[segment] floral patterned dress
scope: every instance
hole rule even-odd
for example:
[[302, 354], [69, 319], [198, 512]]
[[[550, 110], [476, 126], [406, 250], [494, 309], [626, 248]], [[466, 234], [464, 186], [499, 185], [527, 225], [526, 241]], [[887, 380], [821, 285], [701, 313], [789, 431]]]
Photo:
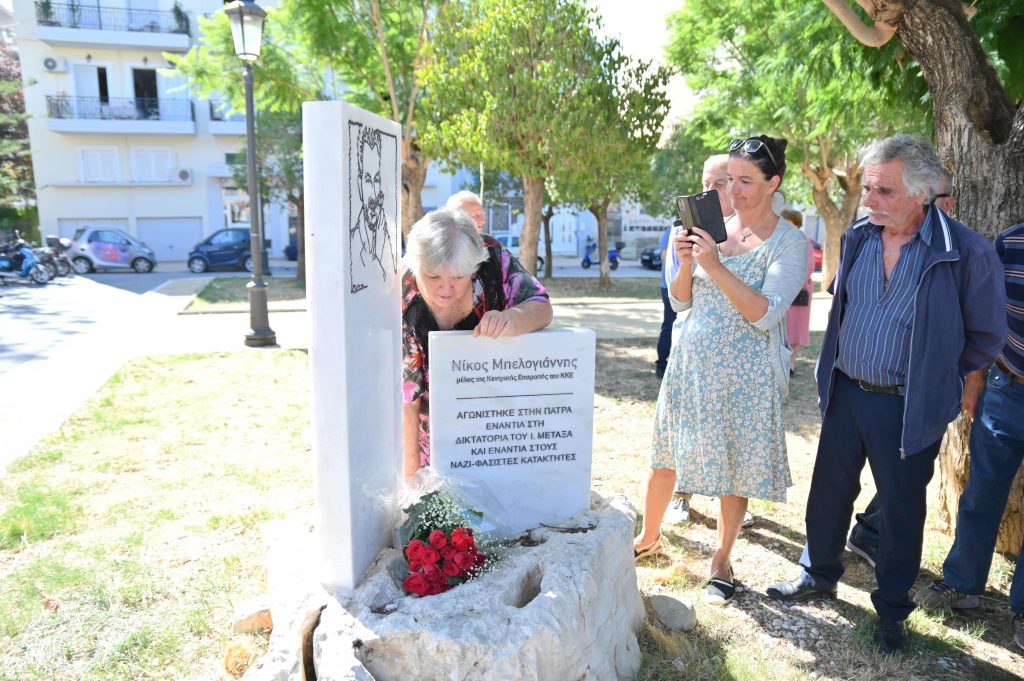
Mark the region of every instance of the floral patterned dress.
[[[791, 485], [782, 420], [782, 397], [769, 357], [769, 335], [748, 322], [700, 267], [695, 268], [692, 293], [693, 305], [678, 342], [673, 346], [661, 387], [656, 413], [651, 459], [652, 468], [675, 468], [677, 475], [676, 489], [709, 496], [730, 495], [785, 502], [787, 486]], [[737, 256], [721, 256], [721, 262], [744, 283], [760, 291], [768, 266], [768, 250], [764, 245]]]
[[[429, 373], [428, 332], [440, 330], [435, 318], [419, 292], [413, 274], [407, 270], [403, 277], [402, 303], [403, 307], [403, 399], [407, 404], [420, 399], [419, 445], [421, 465], [430, 465], [429, 414]], [[484, 244], [488, 252], [488, 258], [472, 276], [473, 308], [467, 317], [453, 326], [451, 330], [472, 330], [477, 326], [484, 313], [491, 310], [505, 310], [523, 302], [534, 301], [550, 302], [544, 286], [490, 235], [483, 235]]]

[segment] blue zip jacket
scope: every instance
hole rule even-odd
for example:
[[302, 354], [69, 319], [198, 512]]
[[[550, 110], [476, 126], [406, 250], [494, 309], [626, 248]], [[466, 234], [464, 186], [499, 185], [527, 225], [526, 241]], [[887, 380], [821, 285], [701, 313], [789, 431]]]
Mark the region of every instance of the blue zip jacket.
[[[948, 424], [960, 411], [965, 373], [988, 367], [1005, 343], [1007, 328], [1003, 266], [991, 243], [965, 225], [954, 220], [933, 205], [929, 207], [933, 228], [930, 252], [926, 257], [915, 295], [915, 310], [911, 334], [909, 364], [906, 378], [901, 449], [901, 458], [917, 453], [942, 437]], [[838, 272], [829, 290], [834, 296], [816, 370], [820, 409], [823, 416], [827, 410], [835, 377], [840, 325], [844, 314], [846, 276], [865, 242], [868, 219], [864, 218], [850, 225], [842, 237]]]

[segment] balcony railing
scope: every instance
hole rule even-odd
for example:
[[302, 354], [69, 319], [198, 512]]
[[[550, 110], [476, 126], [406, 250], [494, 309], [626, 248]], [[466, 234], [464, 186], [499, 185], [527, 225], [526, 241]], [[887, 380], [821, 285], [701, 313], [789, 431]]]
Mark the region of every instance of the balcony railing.
[[227, 122], [244, 122], [245, 118], [244, 114], [239, 112], [229, 113], [231, 107], [229, 104], [215, 100], [209, 100], [210, 116], [210, 121]]
[[68, 119], [134, 120], [187, 121], [194, 121], [193, 101], [186, 99], [124, 98], [46, 96], [49, 118]]
[[37, 23], [42, 26], [72, 28], [181, 34], [191, 35], [190, 23], [187, 13], [181, 10], [173, 11], [140, 10], [115, 7], [103, 7], [96, 5], [87, 5], [82, 2], [63, 4], [35, 1]]

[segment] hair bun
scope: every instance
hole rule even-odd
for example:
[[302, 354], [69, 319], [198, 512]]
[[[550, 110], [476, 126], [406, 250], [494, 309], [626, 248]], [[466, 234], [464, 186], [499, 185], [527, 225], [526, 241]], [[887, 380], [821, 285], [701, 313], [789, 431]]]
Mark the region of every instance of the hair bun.
[[779, 155], [784, 155], [785, 151], [788, 146], [788, 140], [781, 137], [762, 136], [766, 144], [770, 146], [773, 152], [780, 152]]

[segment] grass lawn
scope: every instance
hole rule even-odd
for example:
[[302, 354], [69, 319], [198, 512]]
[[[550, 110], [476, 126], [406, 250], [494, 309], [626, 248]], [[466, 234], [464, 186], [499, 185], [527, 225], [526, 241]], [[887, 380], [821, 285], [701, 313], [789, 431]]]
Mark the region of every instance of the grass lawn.
[[11, 467], [0, 486], [0, 681], [178, 679], [209, 681], [229, 678], [219, 660], [231, 641], [258, 648], [264, 641], [230, 634], [233, 604], [264, 591], [260, 524], [311, 503], [311, 464], [306, 353], [280, 351], [139, 359], [128, 364], [59, 430]]
[[[260, 523], [312, 506], [308, 372], [305, 352], [272, 351], [137, 359], [127, 365], [59, 430], [10, 468], [0, 486], [0, 681], [172, 679], [227, 681], [221, 658], [231, 643], [264, 650], [264, 638], [230, 634], [233, 605], [264, 590]], [[645, 560], [636, 572], [642, 592], [675, 594], [696, 603], [699, 625], [690, 633], [669, 633], [650, 623], [640, 632], [643, 660], [639, 681], [690, 679], [1012, 679], [1024, 676], [1024, 664], [1014, 650], [1004, 606], [1012, 564], [997, 555], [989, 591], [981, 609], [943, 621], [917, 613], [911, 618], [912, 644], [906, 657], [887, 660], [871, 647], [873, 573], [851, 556], [838, 600], [780, 607], [762, 594], [767, 583], [794, 576], [803, 536], [804, 507], [818, 429], [812, 375], [814, 347], [801, 360], [784, 417], [794, 483], [787, 504], [752, 503], [759, 524], [743, 533], [733, 554], [736, 573], [744, 588], [732, 605], [720, 609], [702, 602], [701, 588], [716, 540], [711, 501], [697, 497], [689, 525], [665, 528], [669, 556]], [[651, 371], [654, 340], [598, 342], [593, 479], [596, 490], [624, 494], [640, 506], [658, 384]], [[939, 571], [951, 539], [929, 528], [921, 584]]]
[[[203, 313], [226, 312], [248, 312], [248, 292], [246, 286], [250, 280], [245, 277], [219, 277], [214, 279], [195, 297], [187, 309], [190, 312]], [[293, 278], [267, 277], [268, 310], [303, 307], [306, 295], [305, 284]], [[294, 302], [301, 301], [301, 305]]]

